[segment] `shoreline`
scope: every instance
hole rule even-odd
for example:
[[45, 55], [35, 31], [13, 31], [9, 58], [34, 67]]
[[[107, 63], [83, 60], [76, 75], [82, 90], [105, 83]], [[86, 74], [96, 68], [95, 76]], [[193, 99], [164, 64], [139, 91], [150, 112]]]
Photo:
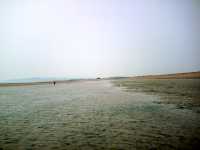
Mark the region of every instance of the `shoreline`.
[[200, 71], [196, 71], [198, 72], [190, 72], [178, 73], [166, 74], [150, 75], [136, 76], [132, 77], [128, 77], [128, 78], [139, 79], [200, 79]]
[[[61, 80], [55, 80], [57, 84], [58, 83], [68, 83], [82, 81], [86, 81], [103, 80], [112, 80], [135, 79], [143, 79], [141, 80], [150, 79], [200, 79], [200, 71], [196, 71], [198, 72], [190, 72], [178, 73], [168, 74], [150, 75], [137, 76], [121, 77], [112, 77], [91, 79], [79, 79]], [[32, 82], [27, 82], [23, 83], [23, 82], [15, 83], [9, 82], [11, 83], [0, 83], [0, 87], [15, 86], [23, 86], [40, 85], [49, 84], [53, 84], [53, 79], [52, 81], [48, 81]]]
[[[0, 83], [0, 87], [4, 87], [15, 86], [25, 86], [40, 85], [53, 84], [53, 81], [42, 81], [40, 82], [33, 82], [19, 83]], [[57, 84], [64, 83], [78, 82], [86, 80], [89, 80], [87, 79], [74, 79], [70, 80], [56, 80], [58, 81], [55, 80]]]

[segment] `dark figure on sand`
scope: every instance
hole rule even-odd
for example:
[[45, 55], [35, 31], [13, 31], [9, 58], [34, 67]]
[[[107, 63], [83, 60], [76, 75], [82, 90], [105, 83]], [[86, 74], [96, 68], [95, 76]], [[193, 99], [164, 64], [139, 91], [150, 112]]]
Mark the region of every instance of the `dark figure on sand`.
[[54, 80], [53, 83], [55, 87], [56, 82]]

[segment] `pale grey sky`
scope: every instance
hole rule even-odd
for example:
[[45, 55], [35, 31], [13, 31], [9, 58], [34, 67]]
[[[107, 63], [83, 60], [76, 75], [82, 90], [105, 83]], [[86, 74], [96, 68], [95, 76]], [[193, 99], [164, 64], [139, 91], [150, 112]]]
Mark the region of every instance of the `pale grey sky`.
[[81, 77], [112, 76], [121, 76], [178, 72], [195, 71], [200, 70], [200, 63], [199, 59], [200, 53], [200, 29], [200, 0], [0, 0], [0, 80], [18, 78], [41, 77]]

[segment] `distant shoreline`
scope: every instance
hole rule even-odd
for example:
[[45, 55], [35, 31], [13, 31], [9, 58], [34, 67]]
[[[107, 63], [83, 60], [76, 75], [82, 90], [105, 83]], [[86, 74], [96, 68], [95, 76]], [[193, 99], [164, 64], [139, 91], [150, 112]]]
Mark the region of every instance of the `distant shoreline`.
[[[196, 72], [192, 72], [178, 73], [168, 74], [152, 75], [137, 76], [127, 77], [115, 77], [101, 78], [99, 79], [111, 80], [115, 80], [124, 78], [139, 79], [200, 79], [200, 71]], [[53, 81], [56, 81], [56, 83], [68, 83], [80, 81], [95, 80], [100, 80], [98, 79], [73, 79], [69, 80], [58, 80], [46, 81], [34, 82], [18, 83], [0, 83], [0, 87], [11, 86], [19, 86], [34, 85], [51, 84], [53, 84]]]
[[131, 77], [129, 78], [140, 79], [200, 79], [200, 71], [196, 71], [198, 72], [189, 72], [179, 73], [167, 74], [151, 75], [137, 76]]
[[[26, 86], [37, 85], [52, 84], [53, 86], [53, 81], [42, 81], [40, 82], [33, 82], [19, 83], [0, 83], [0, 87], [15, 86]], [[53, 80], [57, 82], [55, 83], [71, 83], [72, 82], [83, 81], [83, 79], [73, 79], [69, 80]]]

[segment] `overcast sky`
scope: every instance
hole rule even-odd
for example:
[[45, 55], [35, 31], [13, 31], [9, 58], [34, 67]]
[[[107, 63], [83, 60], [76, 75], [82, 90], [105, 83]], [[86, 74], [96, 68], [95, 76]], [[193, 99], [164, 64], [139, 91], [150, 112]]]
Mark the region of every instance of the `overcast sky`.
[[200, 70], [200, 10], [200, 0], [188, 0], [0, 0], [0, 80], [20, 78], [41, 77], [81, 77], [112, 76], [124, 76], [148, 74], [168, 73], [194, 71]]

